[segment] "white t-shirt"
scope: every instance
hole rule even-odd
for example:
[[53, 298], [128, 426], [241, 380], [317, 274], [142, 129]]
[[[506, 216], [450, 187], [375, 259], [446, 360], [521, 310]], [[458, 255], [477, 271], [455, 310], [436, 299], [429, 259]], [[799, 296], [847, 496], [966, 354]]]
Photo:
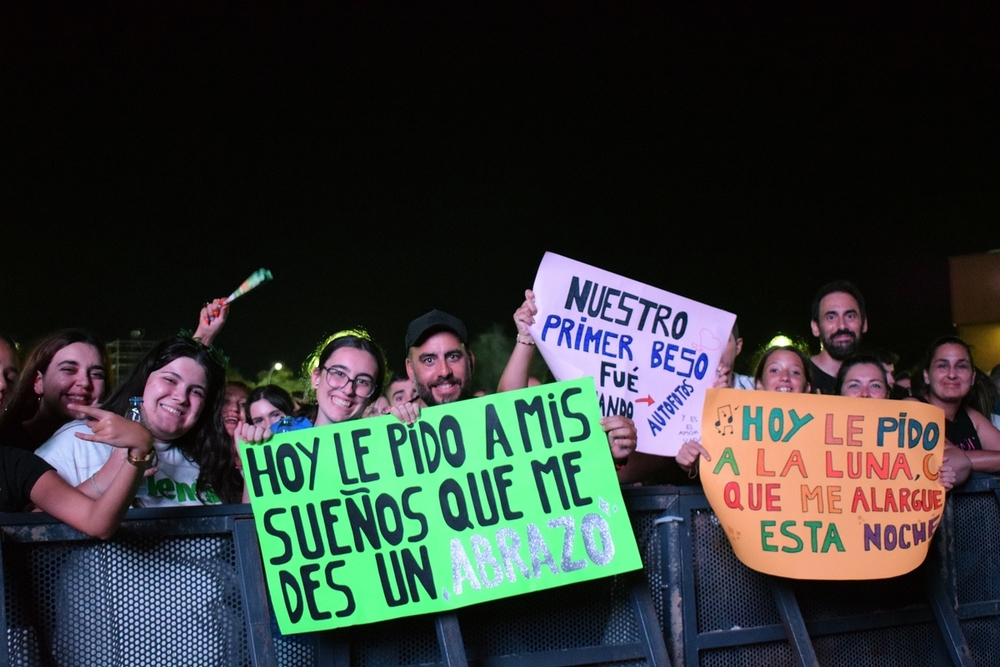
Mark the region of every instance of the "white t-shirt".
[[[204, 504], [196, 495], [196, 485], [199, 469], [196, 463], [187, 459], [181, 450], [166, 443], [154, 442], [157, 455], [157, 471], [154, 475], [145, 477], [136, 495], [140, 507], [159, 507], [185, 505], [217, 504], [221, 502], [215, 493], [210, 490], [204, 494]], [[75, 436], [76, 432], [93, 434], [87, 422], [82, 420], [70, 422], [63, 426], [47, 441], [34, 452], [55, 468], [61, 477], [73, 486], [78, 486], [100, 470], [111, 455], [114, 448], [103, 443], [86, 441]]]

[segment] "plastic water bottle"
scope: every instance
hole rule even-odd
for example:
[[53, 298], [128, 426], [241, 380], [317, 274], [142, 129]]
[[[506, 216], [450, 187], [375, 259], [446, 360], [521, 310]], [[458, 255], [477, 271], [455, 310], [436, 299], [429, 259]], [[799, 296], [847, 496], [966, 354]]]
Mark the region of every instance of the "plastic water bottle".
[[292, 431], [292, 417], [289, 415], [283, 415], [276, 424], [272, 425], [271, 429], [273, 433], [277, 434]]
[[142, 422], [142, 415], [141, 411], [143, 400], [141, 397], [131, 397], [129, 400], [130, 406], [126, 416], [127, 419], [138, 422]]

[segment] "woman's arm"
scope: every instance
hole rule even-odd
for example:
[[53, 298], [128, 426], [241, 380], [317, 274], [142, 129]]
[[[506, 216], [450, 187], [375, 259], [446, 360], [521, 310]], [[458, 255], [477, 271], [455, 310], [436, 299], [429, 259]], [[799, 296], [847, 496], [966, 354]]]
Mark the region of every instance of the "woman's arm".
[[1000, 472], [1000, 433], [990, 420], [974, 409], [966, 409], [976, 430], [983, 449], [964, 452], [970, 461], [973, 471], [992, 473]]
[[45, 472], [31, 489], [30, 498], [38, 508], [91, 536], [106, 539], [114, 533], [128, 509], [151, 459], [152, 449], [152, 434], [138, 422], [132, 422], [110, 412], [86, 406], [73, 406], [74, 409], [98, 420], [93, 424], [94, 435], [83, 438], [101, 442], [126, 449], [126, 461], [98, 498], [90, 498], [71, 486], [54, 471]]
[[535, 345], [529, 329], [534, 320], [537, 309], [534, 304], [534, 296], [532, 290], [525, 290], [525, 302], [515, 311], [513, 318], [518, 331], [517, 341], [503, 372], [497, 388], [498, 393], [524, 388], [528, 386], [530, 364], [534, 354]]
[[192, 337], [201, 341], [203, 345], [209, 346], [220, 332], [228, 317], [229, 311], [229, 305], [225, 303], [225, 300], [220, 298], [206, 304], [202, 308], [199, 314], [199, 322], [196, 330]]

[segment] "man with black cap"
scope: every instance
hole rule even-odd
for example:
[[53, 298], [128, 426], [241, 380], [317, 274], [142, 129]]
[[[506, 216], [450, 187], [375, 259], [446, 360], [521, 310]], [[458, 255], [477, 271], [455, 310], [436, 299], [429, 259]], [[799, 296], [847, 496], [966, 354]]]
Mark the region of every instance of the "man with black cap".
[[[432, 310], [411, 322], [406, 333], [406, 368], [420, 400], [393, 406], [390, 412], [409, 425], [419, 419], [420, 403], [428, 407], [457, 401], [471, 396], [471, 383], [475, 357], [467, 347], [467, 329], [461, 320], [440, 310]], [[636, 432], [633, 421], [620, 415], [602, 418], [601, 427], [607, 434], [616, 464], [622, 466], [636, 446]]]
[[435, 309], [412, 321], [407, 329], [406, 338], [407, 357], [405, 362], [408, 376], [413, 380], [417, 394], [427, 407], [454, 402], [470, 396], [474, 359], [471, 351], [467, 349], [467, 330], [463, 322], [450, 314]]

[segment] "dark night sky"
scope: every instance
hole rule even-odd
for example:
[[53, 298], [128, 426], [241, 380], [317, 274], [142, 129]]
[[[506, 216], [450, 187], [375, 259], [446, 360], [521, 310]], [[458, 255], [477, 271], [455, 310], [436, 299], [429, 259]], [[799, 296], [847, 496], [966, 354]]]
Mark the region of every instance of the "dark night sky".
[[61, 326], [85, 326], [110, 341], [139, 326], [156, 338], [193, 326], [201, 302], [227, 294], [254, 269], [268, 267], [276, 280], [237, 302], [219, 344], [247, 378], [276, 360], [297, 364], [326, 332], [365, 324], [399, 365], [406, 322], [433, 306], [455, 312], [477, 333], [497, 321], [514, 335], [510, 318], [546, 249], [738, 313], [748, 346], [755, 347], [778, 330], [807, 337], [810, 296], [820, 284], [838, 276], [856, 281], [869, 300], [871, 343], [895, 347], [909, 362], [933, 337], [950, 329], [947, 257], [997, 248], [1000, 90], [1000, 10], [907, 3], [886, 10], [840, 3], [734, 7], [689, 3], [458, 3], [427, 8], [408, 3], [361, 2], [333, 9], [286, 3], [171, 3], [155, 1], [65, 5], [6, 3], [1, 11], [0, 223], [4, 232], [0, 327], [25, 342]]

